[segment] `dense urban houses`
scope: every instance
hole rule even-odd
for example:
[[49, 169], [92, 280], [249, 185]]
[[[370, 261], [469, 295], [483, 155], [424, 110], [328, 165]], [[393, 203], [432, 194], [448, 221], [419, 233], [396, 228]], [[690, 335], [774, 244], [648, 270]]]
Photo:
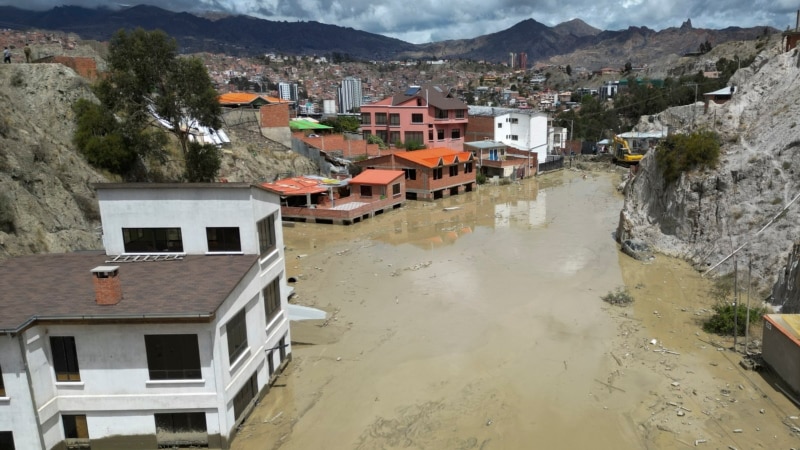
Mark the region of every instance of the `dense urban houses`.
[[448, 89], [435, 85], [411, 86], [404, 92], [368, 105], [361, 105], [362, 132], [366, 135], [376, 135], [388, 144], [393, 145], [401, 142], [407, 145], [411, 143], [422, 144], [429, 148], [448, 148], [461, 151], [463, 147], [468, 119], [468, 105], [457, 99]]
[[475, 165], [472, 153], [445, 148], [434, 148], [429, 149], [410, 151], [400, 151], [356, 163], [363, 168], [374, 169], [403, 170], [405, 179], [405, 198], [412, 200], [434, 200], [473, 191], [476, 184], [476, 176]]
[[0, 262], [3, 312], [0, 318], [0, 445], [4, 449], [124, 448], [141, 449], [184, 447], [228, 448], [236, 429], [288, 361], [291, 354], [280, 210], [277, 196], [259, 187], [241, 183], [210, 184], [97, 184], [104, 251], [30, 255]]
[[342, 80], [341, 85], [338, 90], [338, 103], [339, 113], [346, 114], [356, 112], [362, 105], [362, 83], [360, 78], [352, 77], [347, 77]]

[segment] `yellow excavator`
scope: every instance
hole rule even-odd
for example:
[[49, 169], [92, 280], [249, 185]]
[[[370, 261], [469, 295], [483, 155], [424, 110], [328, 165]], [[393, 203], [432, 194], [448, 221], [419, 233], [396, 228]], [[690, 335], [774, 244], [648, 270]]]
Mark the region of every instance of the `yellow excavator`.
[[644, 155], [642, 154], [632, 152], [627, 141], [619, 136], [615, 135], [613, 137], [613, 161], [617, 164], [627, 166], [639, 164]]

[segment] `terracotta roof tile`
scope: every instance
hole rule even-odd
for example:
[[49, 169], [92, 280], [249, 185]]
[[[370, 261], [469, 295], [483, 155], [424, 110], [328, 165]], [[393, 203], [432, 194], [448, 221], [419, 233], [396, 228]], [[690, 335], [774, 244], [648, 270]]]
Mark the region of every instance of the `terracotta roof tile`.
[[363, 184], [386, 185], [392, 182], [398, 178], [404, 176], [404, 171], [399, 170], [366, 169], [358, 175], [350, 180], [350, 184]]

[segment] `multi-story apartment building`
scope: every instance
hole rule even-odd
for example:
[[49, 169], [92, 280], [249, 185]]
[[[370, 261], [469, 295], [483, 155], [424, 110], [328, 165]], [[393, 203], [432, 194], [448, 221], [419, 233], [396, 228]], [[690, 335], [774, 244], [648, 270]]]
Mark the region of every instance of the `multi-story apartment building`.
[[278, 95], [281, 99], [294, 102], [296, 103], [298, 100], [298, 85], [295, 83], [283, 82], [279, 82], [277, 86], [278, 88]]
[[362, 99], [363, 95], [362, 90], [362, 84], [361, 79], [354, 77], [347, 77], [342, 80], [341, 85], [338, 89], [338, 103], [339, 113], [345, 114], [354, 112], [362, 106]]
[[124, 448], [146, 449], [196, 446], [227, 449], [237, 427], [291, 357], [283, 247], [278, 196], [259, 187], [240, 183], [201, 184], [110, 184], [97, 186], [105, 251], [30, 255], [0, 262], [3, 313], [0, 317], [0, 445], [4, 449]]
[[527, 110], [519, 110], [515, 112], [510, 112], [493, 117], [495, 124], [494, 128], [495, 132], [494, 140], [518, 149], [537, 153], [539, 162], [545, 161], [548, 150], [548, 118], [546, 114]]
[[468, 105], [455, 97], [445, 88], [435, 85], [411, 86], [404, 92], [371, 104], [361, 106], [362, 131], [364, 135], [376, 135], [388, 144], [416, 142], [424, 145], [429, 148], [448, 148], [461, 151], [463, 147], [468, 119]]

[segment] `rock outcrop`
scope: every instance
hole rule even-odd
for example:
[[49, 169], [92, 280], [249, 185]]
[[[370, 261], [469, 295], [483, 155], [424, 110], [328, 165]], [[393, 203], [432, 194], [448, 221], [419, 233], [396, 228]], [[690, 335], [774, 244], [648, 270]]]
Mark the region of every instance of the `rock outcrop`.
[[689, 132], [693, 129], [711, 129], [719, 133], [722, 143], [722, 154], [718, 168], [684, 173], [678, 181], [668, 185], [663, 180], [654, 154], [648, 154], [640, 165], [638, 174], [630, 179], [625, 188], [626, 198], [617, 233], [622, 238], [639, 238], [651, 244], [660, 252], [689, 259], [702, 271], [712, 270], [709, 275], [725, 274], [733, 271], [733, 259], [728, 256], [741, 247], [735, 258], [752, 263], [753, 275], [761, 280], [764, 287], [771, 286], [783, 270], [788, 252], [799, 232], [800, 202], [792, 204], [800, 189], [800, 72], [797, 49], [784, 53], [776, 43], [761, 52], [750, 67], [739, 70], [730, 81], [739, 88], [731, 100], [721, 105], [711, 103], [705, 112], [702, 103], [670, 109], [652, 117], [644, 117], [636, 129], [643, 130], [669, 129], [673, 132]]

